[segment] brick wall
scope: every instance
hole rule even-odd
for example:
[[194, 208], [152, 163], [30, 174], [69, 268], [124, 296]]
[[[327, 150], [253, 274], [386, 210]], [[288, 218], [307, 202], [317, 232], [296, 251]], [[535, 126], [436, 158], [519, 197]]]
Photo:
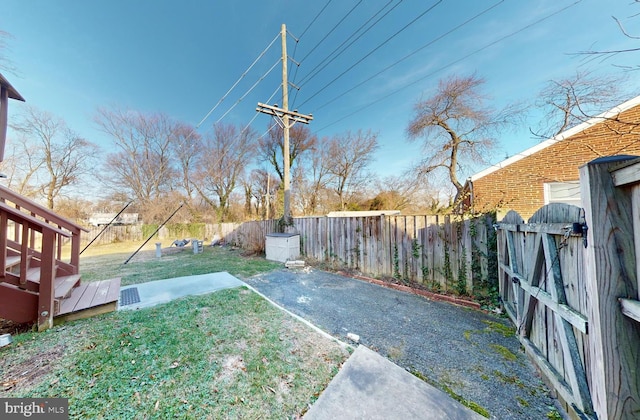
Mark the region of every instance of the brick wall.
[[600, 157], [623, 154], [640, 156], [640, 104], [619, 114], [617, 118], [607, 119], [569, 137], [478, 179], [473, 182], [473, 206], [475, 210], [480, 211], [513, 209], [526, 220], [538, 209], [544, 205], [544, 183], [574, 181], [579, 179], [579, 167], [590, 161]]

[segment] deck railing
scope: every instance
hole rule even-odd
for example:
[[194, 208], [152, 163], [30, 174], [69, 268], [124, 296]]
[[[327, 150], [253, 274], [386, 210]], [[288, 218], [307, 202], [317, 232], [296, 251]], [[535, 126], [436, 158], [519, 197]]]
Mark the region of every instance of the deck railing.
[[[0, 267], [5, 267], [0, 282], [11, 285], [0, 290], [0, 317], [27, 322], [37, 319], [39, 330], [51, 327], [55, 310], [54, 304], [56, 275], [73, 275], [79, 273], [80, 235], [84, 228], [57, 215], [50, 210], [0, 185], [0, 251]], [[63, 259], [62, 250], [63, 238], [71, 242], [71, 251], [67, 258]]]

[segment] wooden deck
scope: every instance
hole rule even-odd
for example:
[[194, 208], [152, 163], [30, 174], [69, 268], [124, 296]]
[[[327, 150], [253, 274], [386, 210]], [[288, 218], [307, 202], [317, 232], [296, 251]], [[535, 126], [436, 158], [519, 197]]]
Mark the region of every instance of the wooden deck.
[[121, 278], [113, 279], [81, 284], [81, 285], [72, 289], [70, 296], [65, 299], [60, 301], [60, 306], [54, 318], [54, 323], [58, 324], [62, 322], [87, 318], [95, 315], [116, 311], [119, 298]]

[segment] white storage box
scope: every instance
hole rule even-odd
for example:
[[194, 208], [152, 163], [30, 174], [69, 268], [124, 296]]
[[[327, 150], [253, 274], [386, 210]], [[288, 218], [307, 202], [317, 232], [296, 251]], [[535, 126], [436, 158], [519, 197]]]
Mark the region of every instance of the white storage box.
[[283, 262], [298, 259], [300, 255], [300, 234], [282, 233], [266, 234], [266, 245], [265, 243], [266, 259], [269, 260]]

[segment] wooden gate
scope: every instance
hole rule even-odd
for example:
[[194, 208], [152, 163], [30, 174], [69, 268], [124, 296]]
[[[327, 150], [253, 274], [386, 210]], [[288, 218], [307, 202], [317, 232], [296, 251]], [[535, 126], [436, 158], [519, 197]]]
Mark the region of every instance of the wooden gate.
[[511, 212], [498, 224], [498, 246], [500, 294], [506, 311], [516, 325], [519, 337], [528, 354], [537, 365], [568, 411], [582, 417], [605, 419], [635, 419], [640, 417], [640, 258], [640, 160], [627, 156], [598, 158], [580, 168], [580, 185], [583, 210], [577, 207], [562, 205], [544, 206], [525, 223], [517, 213]]
[[585, 237], [583, 237], [584, 215], [581, 208], [563, 204], [552, 204], [542, 208], [531, 217], [527, 223], [515, 212], [509, 212], [498, 226], [499, 289], [505, 310], [516, 326], [519, 338], [527, 353], [537, 365], [562, 400], [573, 407], [576, 412], [591, 415], [593, 411], [586, 370], [588, 353], [586, 339], [588, 331], [587, 308], [583, 271]]

